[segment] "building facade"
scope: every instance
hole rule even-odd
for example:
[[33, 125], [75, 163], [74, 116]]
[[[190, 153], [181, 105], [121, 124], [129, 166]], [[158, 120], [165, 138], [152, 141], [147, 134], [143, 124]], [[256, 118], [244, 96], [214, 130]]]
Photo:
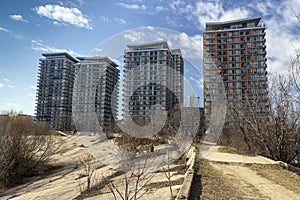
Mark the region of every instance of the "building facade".
[[172, 65], [173, 71], [173, 91], [175, 95], [174, 102], [180, 101], [183, 105], [184, 101], [184, 62], [182, 54], [180, 49], [172, 49], [171, 52], [173, 60], [173, 67]]
[[143, 116], [155, 115], [155, 106], [153, 105], [159, 104], [166, 110], [170, 110], [178, 103], [183, 104], [183, 68], [184, 64], [180, 49], [170, 50], [167, 42], [163, 41], [161, 42], [157, 42], [138, 45], [128, 45], [129, 50], [125, 50], [124, 55], [124, 99], [123, 106], [124, 116], [136, 115]]
[[74, 80], [75, 70], [75, 65], [78, 61], [67, 53], [47, 53], [43, 54], [44, 58], [39, 60], [39, 65], [37, 87], [36, 114], [37, 121], [41, 122], [45, 122], [49, 128], [63, 131], [67, 131], [72, 129], [71, 125], [72, 119], [72, 96]]
[[204, 57], [203, 61], [204, 65], [204, 92], [205, 112], [206, 122], [209, 121], [213, 102], [222, 99], [225, 93], [227, 102], [231, 102], [238, 101], [247, 99], [249, 92], [254, 93], [261, 107], [265, 106], [268, 90], [267, 79], [266, 48], [265, 29], [264, 25], [259, 23], [261, 19], [259, 16], [255, 18], [249, 18], [225, 22], [220, 22], [206, 23], [206, 30], [203, 37]]
[[93, 120], [89, 118], [96, 116], [101, 127], [104, 132], [111, 130], [114, 122], [114, 116], [117, 117], [118, 107], [118, 86], [119, 76], [120, 72], [117, 65], [113, 61], [106, 57], [76, 57], [79, 61], [76, 65], [76, 76], [74, 88], [73, 111], [74, 120], [75, 119], [81, 120], [76, 122], [76, 127], [80, 131], [100, 131], [98, 130], [90, 130], [94, 126], [89, 124], [91, 121], [93, 124]]

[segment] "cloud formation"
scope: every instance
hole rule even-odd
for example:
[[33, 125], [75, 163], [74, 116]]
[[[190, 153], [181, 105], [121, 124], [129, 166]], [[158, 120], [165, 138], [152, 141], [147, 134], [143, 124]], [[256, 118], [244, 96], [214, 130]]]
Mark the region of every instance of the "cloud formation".
[[81, 11], [77, 8], [71, 8], [65, 7], [58, 5], [46, 5], [44, 6], [39, 6], [34, 8], [34, 9], [38, 15], [49, 18], [50, 19], [65, 24], [70, 24], [79, 27], [88, 29], [92, 29], [91, 25], [89, 24], [90, 20], [83, 15]]
[[28, 87], [32, 88], [30, 89], [36, 90], [37, 88], [38, 87], [32, 85]]
[[76, 56], [81, 56], [80, 54], [75, 52], [72, 50], [61, 48], [52, 47], [45, 44], [43, 43], [45, 42], [38, 40], [40, 41], [32, 40], [31, 41], [31, 49], [36, 50], [34, 51], [49, 52], [54, 53], [61, 52], [65, 52], [71, 55]]
[[25, 22], [28, 23], [28, 21], [23, 18], [22, 15], [9, 15], [10, 19], [17, 21]]
[[250, 16], [250, 13], [247, 8], [240, 6], [242, 7], [235, 7], [225, 8], [221, 1], [216, 1], [206, 2], [198, 1], [195, 6], [195, 10], [192, 10], [191, 13], [193, 16], [193, 18], [196, 18], [198, 23], [198, 27], [201, 31], [205, 29], [205, 25], [207, 22], [218, 21], [227, 21], [235, 19], [245, 18]]
[[0, 88], [4, 88], [4, 84], [0, 82]]
[[0, 31], [6, 32], [10, 32], [8, 29], [1, 27], [0, 26]]
[[120, 2], [118, 3], [117, 4], [117, 5], [128, 9], [139, 10], [139, 9], [146, 10], [146, 6], [145, 5], [131, 4], [129, 4]]
[[128, 23], [125, 19], [121, 18], [114, 18], [115, 21], [123, 25], [127, 25]]

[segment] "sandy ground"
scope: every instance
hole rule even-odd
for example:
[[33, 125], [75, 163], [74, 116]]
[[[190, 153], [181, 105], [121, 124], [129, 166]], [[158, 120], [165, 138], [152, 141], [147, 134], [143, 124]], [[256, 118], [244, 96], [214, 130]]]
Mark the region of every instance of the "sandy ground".
[[[248, 166], [253, 165], [279, 165], [275, 161], [265, 158], [261, 156], [248, 156], [218, 152], [218, 147], [216, 146], [211, 149], [211, 152], [207, 153], [205, 159], [209, 160], [212, 167], [217, 170], [221, 172], [225, 178], [235, 190], [240, 190], [243, 194], [242, 199], [261, 199], [284, 200], [300, 200], [300, 193], [291, 190], [287, 187], [277, 184], [280, 180], [274, 181], [260, 175], [254, 170]], [[221, 199], [221, 197], [216, 197], [216, 199]], [[294, 174], [295, 178], [298, 175]]]
[[296, 194], [293, 192], [277, 184], [272, 181], [260, 176], [254, 171], [246, 167], [235, 165], [221, 164], [213, 163], [212, 166], [223, 173], [230, 181], [244, 191], [249, 196], [246, 198], [254, 198], [256, 195], [252, 195], [258, 192], [264, 196], [263, 200], [264, 199], [281, 200], [295, 200], [300, 199], [300, 194]]
[[[80, 184], [84, 191], [86, 184], [86, 177], [79, 178], [83, 172], [84, 168], [79, 161], [81, 157], [87, 154], [87, 150], [82, 144], [81, 140], [74, 136], [62, 137], [63, 141], [63, 151], [52, 159], [52, 162], [64, 166], [51, 174], [43, 177], [42, 176], [35, 181], [13, 188], [2, 194], [0, 194], [0, 200], [8, 199], [17, 200], [70, 200], [79, 196], [81, 192]], [[156, 200], [165, 199], [169, 199], [170, 195], [170, 191], [168, 185], [168, 181], [164, 173], [155, 173], [153, 177], [149, 182], [153, 187], [146, 191], [142, 199], [151, 199]], [[95, 172], [92, 184], [93, 187], [103, 181], [103, 177], [109, 177], [116, 172], [109, 167], [100, 163], [100, 165]], [[180, 189], [184, 177], [184, 173], [180, 173], [176, 170], [171, 172], [173, 175], [171, 180], [175, 182], [173, 188], [173, 194], [176, 195]], [[110, 199], [114, 199], [106, 184], [105, 186], [99, 190], [101, 194], [93, 197], [89, 197], [85, 199], [101, 199], [105, 200]], [[111, 179], [120, 185], [123, 185], [123, 179], [124, 175], [119, 175]], [[171, 165], [171, 169], [175, 167], [179, 165]]]

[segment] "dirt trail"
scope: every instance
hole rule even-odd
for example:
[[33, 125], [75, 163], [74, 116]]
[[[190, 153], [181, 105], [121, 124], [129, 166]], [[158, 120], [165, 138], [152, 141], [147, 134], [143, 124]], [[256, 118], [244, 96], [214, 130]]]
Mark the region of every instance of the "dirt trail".
[[265, 199], [284, 200], [284, 199], [289, 200], [293, 199], [294, 200], [300, 199], [300, 195], [295, 193], [277, 184], [272, 181], [260, 176], [254, 171], [246, 167], [237, 165], [232, 165], [216, 163], [211, 163], [213, 167], [222, 172], [231, 182], [233, 184], [240, 187], [242, 189], [249, 195], [248, 198], [252, 195], [251, 192], [258, 192], [265, 196]]
[[[244, 194], [243, 199], [260, 199], [283, 200], [300, 200], [300, 193], [297, 189], [296, 191], [283, 184], [277, 184], [280, 183], [284, 183], [288, 180], [293, 181], [300, 179], [296, 174], [291, 173], [292, 175], [288, 177], [283, 177], [287, 180], [279, 180], [283, 178], [273, 175], [273, 179], [264, 176], [258, 173], [252, 166], [259, 166], [263, 167], [270, 166], [276, 166], [279, 164], [276, 162], [261, 156], [248, 156], [235, 154], [225, 153], [218, 152], [218, 146], [214, 146], [208, 154], [206, 154], [205, 159], [209, 160], [212, 167], [222, 173], [225, 179], [235, 190], [242, 191]], [[279, 168], [277, 173], [283, 173], [284, 169]], [[267, 173], [272, 173], [271, 171]]]

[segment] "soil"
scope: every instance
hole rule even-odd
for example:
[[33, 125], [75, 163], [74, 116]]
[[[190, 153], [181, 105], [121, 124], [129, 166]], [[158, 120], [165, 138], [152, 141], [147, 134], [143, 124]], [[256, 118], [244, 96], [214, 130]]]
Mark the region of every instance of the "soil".
[[[201, 199], [254, 199], [291, 200], [300, 200], [300, 176], [283, 168], [275, 162], [271, 162], [268, 160], [263, 161], [261, 157], [252, 157], [240, 155], [215, 152], [211, 152], [211, 156], [200, 160], [200, 168], [199, 173], [201, 174], [202, 190]], [[237, 162], [240, 158], [243, 162]], [[218, 158], [216, 162], [216, 154]]]

